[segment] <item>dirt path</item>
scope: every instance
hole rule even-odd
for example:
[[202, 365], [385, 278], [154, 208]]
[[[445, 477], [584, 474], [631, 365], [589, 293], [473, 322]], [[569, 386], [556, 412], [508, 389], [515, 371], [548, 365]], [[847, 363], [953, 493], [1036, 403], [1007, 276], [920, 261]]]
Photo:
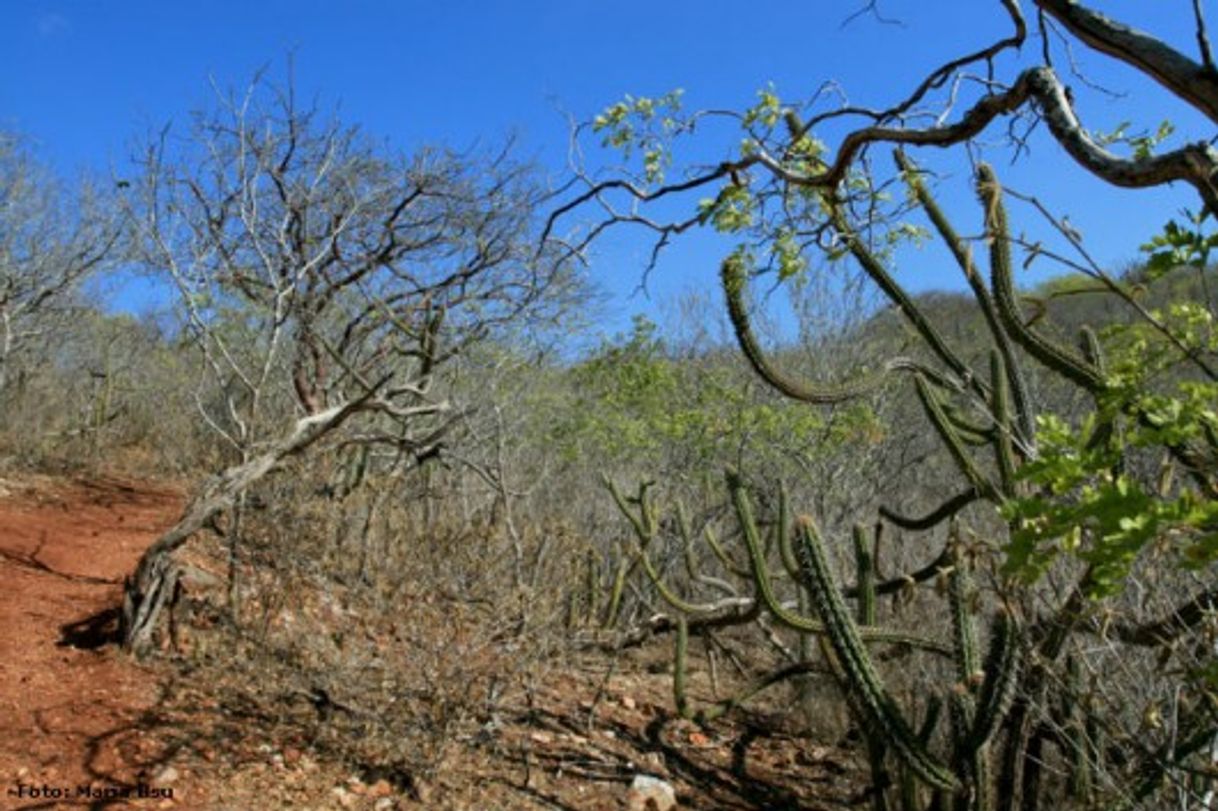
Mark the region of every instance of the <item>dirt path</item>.
[[[260, 694], [248, 671], [234, 670], [230, 661], [162, 656], [149, 666], [136, 665], [111, 643], [124, 575], [132, 570], [142, 550], [178, 516], [182, 497], [175, 492], [117, 481], [0, 480], [0, 809], [133, 809], [199, 811], [448, 809], [623, 809], [632, 777], [643, 773], [671, 782], [686, 808], [743, 809], [771, 808], [851, 809], [861, 802], [854, 758], [786, 731], [757, 714], [724, 719], [706, 730], [671, 716], [671, 677], [650, 665], [669, 658], [668, 644], [627, 657], [615, 677], [605, 677], [606, 660], [566, 662], [517, 703], [505, 700], [495, 721], [459, 744], [445, 736], [441, 769], [420, 778], [371, 771], [339, 745], [308, 707], [281, 707], [277, 691]], [[337, 632], [357, 614], [309, 613], [307, 599], [294, 609], [300, 617], [314, 617], [322, 632]], [[698, 682], [694, 694], [703, 701], [716, 699]]]
[[0, 809], [89, 808], [193, 808], [202, 805], [178, 772], [164, 765], [171, 753], [158, 738], [156, 719], [160, 689], [157, 675], [130, 662], [109, 645], [100, 645], [113, 630], [123, 575], [131, 570], [142, 550], [174, 519], [182, 501], [178, 493], [107, 479], [64, 484], [42, 479], [0, 482]]

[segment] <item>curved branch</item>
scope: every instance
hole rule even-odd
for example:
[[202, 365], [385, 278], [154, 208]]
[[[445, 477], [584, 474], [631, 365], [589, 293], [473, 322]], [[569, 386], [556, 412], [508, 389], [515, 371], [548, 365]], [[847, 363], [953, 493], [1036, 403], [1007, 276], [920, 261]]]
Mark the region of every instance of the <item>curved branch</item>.
[[1073, 0], [1036, 0], [1036, 5], [1089, 47], [1122, 61], [1150, 77], [1214, 121], [1218, 122], [1218, 73], [1175, 50], [1157, 38], [1119, 23]]
[[884, 506], [879, 507], [879, 514], [885, 519], [903, 529], [924, 531], [931, 529], [960, 511], [977, 500], [981, 495], [977, 488], [971, 486], [949, 499], [926, 515], [913, 518], [901, 515]]
[[1218, 589], [1211, 589], [1200, 594], [1175, 608], [1166, 616], [1161, 619], [1139, 625], [1115, 625], [1107, 626], [1099, 619], [1093, 620], [1086, 630], [1104, 636], [1110, 634], [1126, 644], [1147, 647], [1170, 644], [1199, 625], [1218, 610]]
[[1013, 113], [1030, 100], [1037, 102], [1052, 135], [1075, 161], [1104, 181], [1120, 187], [1145, 188], [1182, 180], [1196, 188], [1208, 208], [1218, 213], [1218, 150], [1204, 142], [1193, 143], [1160, 155], [1139, 159], [1126, 159], [1109, 152], [1088, 135], [1075, 114], [1065, 87], [1050, 67], [1036, 67], [1024, 71], [1009, 90], [985, 96], [953, 124], [920, 129], [910, 129], [876, 126], [855, 130], [845, 137], [831, 166], [825, 171], [810, 176], [793, 173], [762, 153], [754, 157], [777, 176], [796, 185], [835, 189], [844, 179], [861, 151], [871, 144], [881, 142], [945, 148], [962, 143], [978, 135], [998, 116]]

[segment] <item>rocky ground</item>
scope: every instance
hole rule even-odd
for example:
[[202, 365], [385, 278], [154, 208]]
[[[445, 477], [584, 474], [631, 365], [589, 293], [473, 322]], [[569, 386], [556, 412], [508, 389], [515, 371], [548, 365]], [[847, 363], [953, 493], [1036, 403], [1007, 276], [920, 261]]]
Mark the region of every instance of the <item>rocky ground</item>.
[[611, 668], [606, 657], [588, 656], [563, 663], [519, 706], [508, 701], [493, 723], [450, 741], [438, 769], [427, 775], [379, 774], [329, 755], [297, 730], [239, 699], [243, 686], [213, 672], [202, 678], [183, 658], [166, 654], [139, 665], [112, 644], [122, 579], [157, 533], [174, 521], [183, 497], [174, 489], [116, 479], [62, 480], [21, 476], [0, 482], [0, 808], [168, 808], [243, 811], [250, 809], [617, 809], [663, 807], [670, 793], [681, 809], [835, 809], [865, 804], [854, 758], [786, 728], [778, 717], [742, 713], [706, 728], [673, 717], [670, 680], [656, 665], [668, 655], [665, 647], [629, 653]]

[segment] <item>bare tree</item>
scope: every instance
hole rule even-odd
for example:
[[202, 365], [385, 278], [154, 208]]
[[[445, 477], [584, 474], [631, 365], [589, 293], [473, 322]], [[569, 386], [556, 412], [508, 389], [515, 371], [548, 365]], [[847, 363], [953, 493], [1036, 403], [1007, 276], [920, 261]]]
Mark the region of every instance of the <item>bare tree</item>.
[[72, 192], [31, 157], [16, 134], [0, 132], [0, 396], [4, 395], [19, 373], [23, 352], [55, 329], [57, 323], [72, 307], [81, 282], [117, 256], [116, 249], [121, 232], [119, 221], [96, 188], [85, 182]]
[[251, 483], [344, 426], [343, 439], [418, 465], [435, 456], [462, 409], [432, 385], [444, 363], [507, 322], [543, 314], [565, 270], [548, 255], [530, 251], [533, 214], [542, 191], [506, 151], [486, 158], [427, 148], [410, 157], [396, 155], [313, 109], [300, 109], [291, 86], [279, 89], [257, 79], [242, 95], [217, 91], [216, 109], [195, 115], [189, 132], [179, 137], [169, 128], [145, 151], [143, 174], [127, 209], [144, 265], [167, 276], [178, 291], [185, 331], [197, 349], [201, 366], [198, 412], [230, 449], [233, 464], [201, 489], [179, 523], [149, 549], [127, 587], [124, 642], [136, 651], [147, 645], [157, 614], [175, 587], [171, 553], [196, 531], [227, 511], [234, 605], [241, 494]]

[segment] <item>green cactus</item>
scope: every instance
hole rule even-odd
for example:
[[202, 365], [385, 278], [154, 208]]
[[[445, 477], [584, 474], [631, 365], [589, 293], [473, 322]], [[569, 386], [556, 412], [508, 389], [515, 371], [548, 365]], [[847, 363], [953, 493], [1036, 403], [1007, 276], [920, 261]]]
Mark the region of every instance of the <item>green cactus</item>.
[[[752, 564], [752, 576], [759, 595], [772, 616], [782, 624], [798, 632], [816, 634], [832, 634], [828, 624], [802, 616], [784, 607], [775, 594], [761, 546], [760, 538], [743, 483], [734, 471], [728, 470], [727, 475], [728, 485]], [[950, 649], [938, 642], [915, 635], [872, 628], [855, 628], [855, 633], [862, 641], [897, 643], [950, 655]], [[799, 567], [802, 580], [807, 584], [806, 572], [801, 562]], [[796, 556], [798, 561], [798, 546]]]
[[990, 358], [991, 364], [991, 387], [993, 392], [992, 405], [995, 427], [993, 439], [994, 450], [999, 472], [999, 478], [1003, 495], [1008, 498], [1013, 497], [1016, 491], [1015, 476], [1017, 465], [1011, 428], [1009, 380], [1003, 359], [998, 351], [993, 351]]
[[876, 601], [874, 560], [868, 541], [866, 528], [861, 524], [855, 524], [852, 535], [854, 545], [857, 577], [858, 622], [865, 626], [876, 625]]
[[1010, 709], [1018, 686], [1018, 679], [1021, 669], [1021, 656], [1018, 627], [1006, 612], [998, 611], [991, 624], [992, 634], [988, 651], [981, 670], [984, 676], [975, 705], [976, 709], [965, 748], [971, 750], [977, 750], [991, 738]]
[[830, 221], [856, 260], [871, 279], [912, 325], [928, 347], [951, 371], [959, 381], [965, 381], [967, 386], [980, 395], [985, 396], [985, 386], [973, 371], [948, 344], [906, 291], [895, 281], [879, 259], [869, 250], [865, 242], [850, 228], [840, 210], [835, 207], [830, 211]]
[[687, 719], [691, 716], [686, 688], [687, 680], [688, 620], [683, 614], [678, 617], [675, 637], [674, 652], [673, 685], [674, 703], [679, 717]]
[[915, 383], [917, 394], [930, 420], [947, 447], [958, 467], [975, 490], [988, 498], [993, 498], [997, 491], [991, 481], [982, 473], [965, 447], [957, 431], [948, 419], [938, 397], [922, 375], [915, 375]]
[[797, 520], [801, 543], [797, 548], [797, 556], [806, 582], [810, 585], [817, 608], [824, 622], [829, 640], [871, 733], [882, 737], [903, 765], [930, 787], [954, 791], [960, 784], [949, 767], [930, 753], [911, 728], [884, 687], [870, 660], [857, 625], [850, 616], [827, 563], [817, 529], [809, 517], [803, 515]]
[[921, 179], [916, 168], [900, 150], [895, 150], [894, 157], [908, 186], [960, 266], [978, 304], [1008, 374], [1016, 422], [1022, 440], [1030, 443], [1034, 438], [1035, 424], [1026, 382], [1020, 370], [1010, 338], [998, 315], [985, 281], [973, 262], [971, 252], [956, 232]]
[[1025, 325], [1014, 290], [1009, 230], [1001, 188], [991, 167], [982, 163], [977, 169], [977, 190], [986, 214], [986, 234], [990, 244], [992, 294], [1004, 327], [1019, 344], [1042, 364], [1067, 378], [1083, 389], [1094, 393], [1103, 391], [1106, 387], [1103, 376], [1094, 366], [1067, 349], [1044, 337]]
[[819, 385], [794, 379], [774, 367], [765, 355], [752, 330], [745, 301], [745, 290], [747, 286], [748, 270], [742, 257], [734, 254], [722, 263], [720, 275], [729, 315], [737, 341], [743, 353], [756, 372], [774, 388], [791, 398], [807, 403], [825, 405], [838, 403], [855, 398], [875, 389], [886, 381], [883, 373], [867, 374], [847, 383]]
[[910, 517], [904, 516], [884, 506], [879, 507], [880, 515], [886, 520], [901, 528], [911, 530], [929, 530], [949, 519], [968, 506], [978, 500], [981, 496], [975, 487], [971, 487], [947, 500], [943, 504], [921, 517]]

